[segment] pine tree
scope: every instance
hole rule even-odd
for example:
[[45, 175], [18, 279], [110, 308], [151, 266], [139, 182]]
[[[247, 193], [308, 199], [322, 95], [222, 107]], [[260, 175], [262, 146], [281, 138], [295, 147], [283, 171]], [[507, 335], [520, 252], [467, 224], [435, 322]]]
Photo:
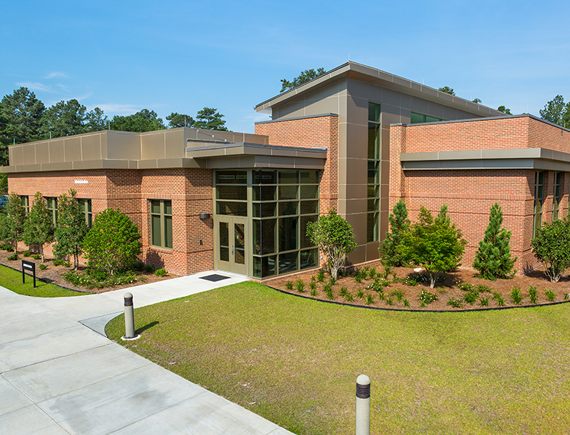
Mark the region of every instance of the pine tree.
[[76, 198], [76, 192], [70, 188], [69, 195], [63, 193], [58, 199], [58, 225], [55, 231], [55, 238], [54, 251], [55, 255], [62, 257], [73, 257], [74, 265], [74, 269], [77, 269], [79, 262], [79, 257], [82, 252], [83, 239], [89, 230], [85, 221], [85, 215], [80, 204]]
[[389, 216], [390, 232], [386, 232], [386, 237], [379, 248], [383, 264], [396, 267], [403, 266], [405, 262], [402, 256], [397, 250], [398, 246], [401, 244], [403, 233], [409, 228], [410, 222], [408, 218], [408, 212], [405, 202], [400, 199], [394, 206], [393, 211]]
[[430, 278], [430, 287], [434, 289], [439, 274], [455, 270], [460, 264], [466, 242], [460, 230], [452, 223], [447, 215], [447, 206], [443, 205], [435, 219], [429, 210], [421, 206], [417, 222], [411, 225], [408, 231], [404, 232], [398, 251], [409, 264], [420, 266], [426, 270]]
[[36, 245], [39, 247], [42, 260], [44, 263], [44, 250], [43, 248], [45, 244], [53, 242], [54, 230], [53, 219], [51, 214], [48, 210], [46, 201], [40, 192], [36, 192], [27, 220], [24, 226], [24, 230], [23, 239], [25, 244], [29, 246]]
[[8, 216], [6, 232], [5, 236], [7, 241], [13, 245], [17, 254], [18, 242], [23, 240], [24, 226], [27, 218], [25, 209], [22, 203], [21, 197], [13, 191], [9, 196], [6, 208], [6, 212]]
[[511, 232], [501, 227], [503, 220], [503, 214], [499, 204], [496, 201], [490, 210], [489, 224], [485, 232], [484, 240], [480, 241], [473, 265], [485, 279], [494, 280], [498, 278], [512, 278], [516, 271], [512, 268], [518, 257], [511, 258], [510, 249], [510, 244]]

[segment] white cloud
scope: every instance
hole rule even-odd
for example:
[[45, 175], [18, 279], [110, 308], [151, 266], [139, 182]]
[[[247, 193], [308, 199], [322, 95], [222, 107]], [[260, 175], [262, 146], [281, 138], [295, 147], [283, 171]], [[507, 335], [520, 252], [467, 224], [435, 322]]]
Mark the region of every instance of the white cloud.
[[91, 109], [95, 107], [99, 107], [101, 109], [107, 114], [129, 115], [137, 112], [142, 109], [142, 107], [133, 105], [125, 104], [115, 104], [112, 103], [108, 104], [93, 105]]
[[55, 71], [50, 73], [45, 77], [45, 79], [60, 78], [66, 78], [68, 77], [66, 73], [62, 72]]
[[57, 93], [56, 91], [52, 90], [52, 88], [41, 83], [37, 82], [17, 82], [16, 84], [17, 86], [26, 87], [31, 90], [36, 91], [40, 91], [52, 93]]

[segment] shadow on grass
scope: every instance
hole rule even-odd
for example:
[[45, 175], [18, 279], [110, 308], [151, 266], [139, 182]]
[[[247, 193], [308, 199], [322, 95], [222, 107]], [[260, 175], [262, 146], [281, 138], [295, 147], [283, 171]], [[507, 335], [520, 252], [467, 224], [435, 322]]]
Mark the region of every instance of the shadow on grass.
[[136, 334], [143, 334], [141, 333], [155, 326], [161, 322], [155, 321], [152, 322], [140, 328], [135, 331]]

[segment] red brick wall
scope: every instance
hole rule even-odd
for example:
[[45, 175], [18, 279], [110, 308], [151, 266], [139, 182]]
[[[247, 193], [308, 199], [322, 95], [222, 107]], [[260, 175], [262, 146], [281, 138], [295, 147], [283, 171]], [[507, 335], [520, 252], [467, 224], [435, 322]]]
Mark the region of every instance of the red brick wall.
[[323, 147], [328, 148], [327, 158], [320, 185], [320, 213], [325, 213], [331, 208], [338, 208], [338, 117], [333, 115], [322, 116], [280, 121], [259, 123], [255, 125], [255, 133], [257, 134], [269, 136], [269, 144], [274, 145], [310, 148]]
[[[199, 213], [209, 213], [213, 216], [212, 201], [212, 171], [205, 169], [165, 169], [163, 170], [109, 170], [14, 174], [9, 175], [9, 191], [29, 196], [31, 201], [36, 191], [40, 191], [45, 196], [58, 196], [72, 188], [76, 190], [78, 198], [91, 198], [94, 215], [108, 208], [119, 208], [121, 212], [126, 213], [138, 226], [142, 236], [143, 252], [141, 259], [160, 268], [164, 267], [171, 273], [182, 275], [213, 269], [213, 235], [212, 231], [213, 219], [199, 220]], [[173, 215], [173, 249], [162, 249], [151, 246], [149, 199], [164, 199], [172, 201]], [[75, 184], [75, 180], [86, 180], [88, 184]], [[52, 255], [51, 247], [47, 247], [46, 254]]]
[[[400, 162], [400, 152], [417, 152], [540, 147], [560, 151], [570, 151], [570, 134], [560, 135], [561, 129], [529, 117], [518, 117], [506, 119], [474, 121], [434, 125], [391, 126], [390, 155], [390, 209], [401, 197], [406, 203], [412, 219], [416, 219], [421, 204], [436, 214], [443, 203], [448, 204], [450, 217], [462, 231], [464, 237], [468, 242], [462, 265], [471, 267], [479, 241], [483, 238], [488, 222], [490, 206], [496, 201], [502, 206], [504, 217], [504, 227], [511, 231], [511, 252], [519, 258], [516, 265], [519, 274], [538, 265], [532, 253], [530, 243], [532, 237], [535, 170], [445, 170], [403, 171]], [[547, 172], [545, 179], [545, 198], [542, 222], [552, 222], [553, 180], [554, 172]], [[568, 189], [570, 173], [566, 173], [563, 181], [560, 217], [568, 215]]]

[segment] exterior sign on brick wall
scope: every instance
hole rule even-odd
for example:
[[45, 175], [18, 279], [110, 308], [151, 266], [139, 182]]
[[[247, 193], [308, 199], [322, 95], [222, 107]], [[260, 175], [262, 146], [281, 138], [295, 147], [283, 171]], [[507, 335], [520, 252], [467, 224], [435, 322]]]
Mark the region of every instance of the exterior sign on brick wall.
[[75, 184], [88, 184], [88, 180], [74, 180]]

